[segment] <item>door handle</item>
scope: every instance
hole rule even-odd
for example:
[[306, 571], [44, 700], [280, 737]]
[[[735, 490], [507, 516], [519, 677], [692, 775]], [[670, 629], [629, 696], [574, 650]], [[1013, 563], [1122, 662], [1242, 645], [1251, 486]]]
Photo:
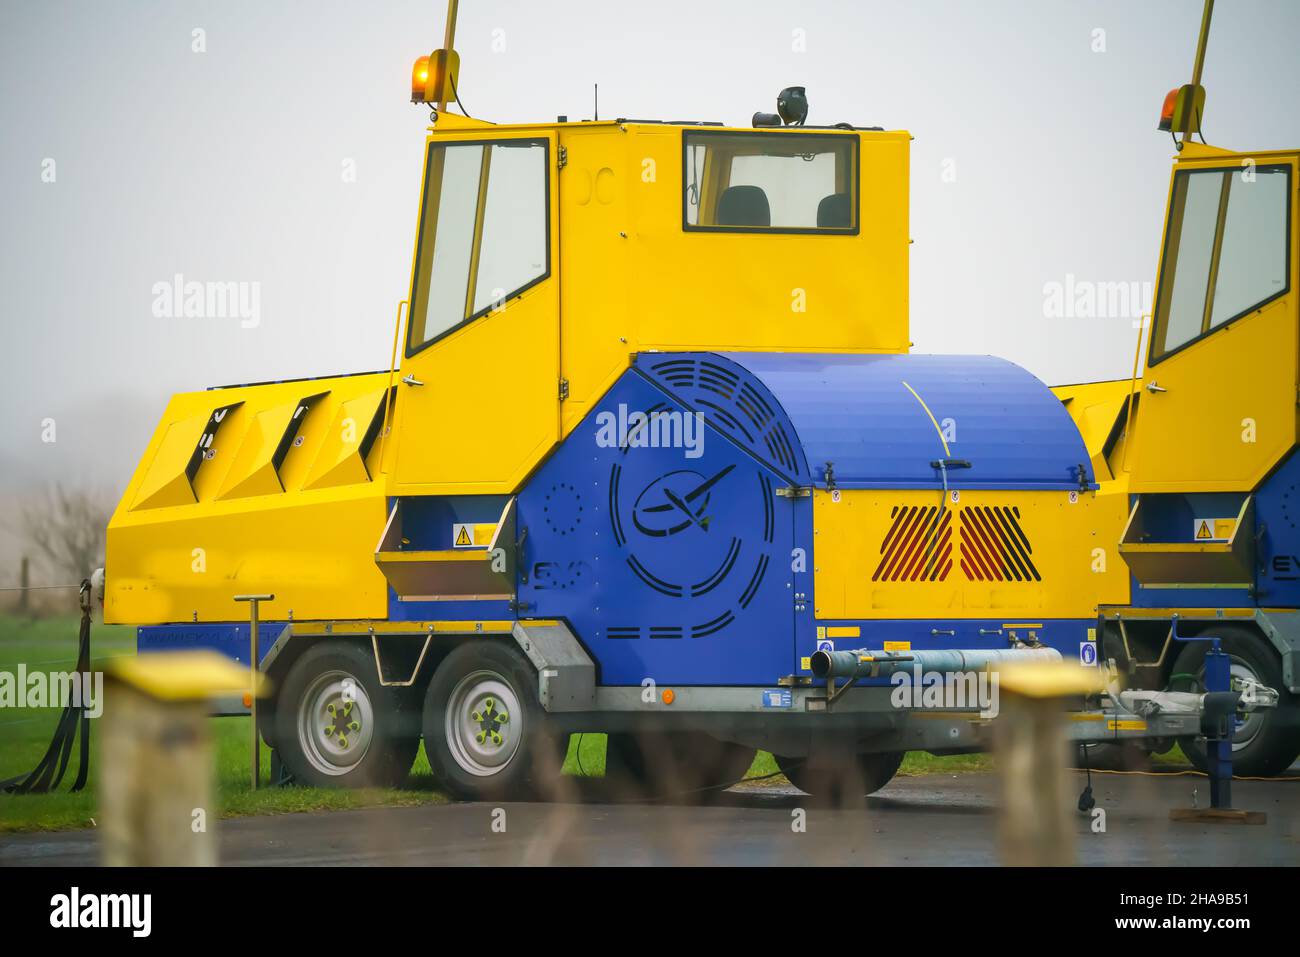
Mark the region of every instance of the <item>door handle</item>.
[[1167, 389], [1158, 385], [1156, 381], [1153, 380], [1146, 385], [1147, 390], [1152, 393], [1164, 393], [1168, 391]]
[[401, 382], [409, 386], [423, 386], [424, 382], [415, 378], [413, 374], [409, 373], [401, 379]]

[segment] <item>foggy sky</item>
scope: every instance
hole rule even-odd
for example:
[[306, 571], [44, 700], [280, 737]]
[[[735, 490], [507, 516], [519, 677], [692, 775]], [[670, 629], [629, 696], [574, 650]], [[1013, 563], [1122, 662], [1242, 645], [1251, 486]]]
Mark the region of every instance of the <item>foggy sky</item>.
[[[442, 41], [443, 2], [0, 2], [0, 371], [0, 495], [10, 497], [52, 477], [122, 489], [171, 392], [218, 384], [382, 368], [388, 361], [395, 305], [407, 295], [427, 111], [407, 103], [410, 64]], [[1050, 282], [1153, 282], [1172, 152], [1170, 138], [1154, 129], [1164, 93], [1189, 80], [1201, 0], [1146, 2], [744, 2], [571, 0], [563, 3], [463, 1], [457, 38], [463, 102], [472, 114], [501, 122], [590, 117], [595, 81], [603, 117], [701, 118], [745, 126], [754, 110], [770, 111], [782, 86], [806, 85], [814, 124], [843, 121], [912, 131], [911, 319], [915, 351], [1002, 354], [1053, 384], [1129, 375], [1136, 333], [1131, 319], [1047, 318], [1043, 287]], [[1220, 0], [1209, 45], [1205, 131], [1210, 143], [1244, 150], [1298, 146], [1300, 3]], [[160, 318], [154, 314], [154, 285], [179, 275], [198, 281], [260, 282], [260, 324], [251, 329], [232, 319]], [[46, 419], [56, 421], [57, 441], [41, 442]], [[204, 31], [206, 52], [193, 52], [195, 29]], [[806, 53], [792, 50], [797, 29], [806, 37]], [[55, 182], [41, 181], [52, 158]]]

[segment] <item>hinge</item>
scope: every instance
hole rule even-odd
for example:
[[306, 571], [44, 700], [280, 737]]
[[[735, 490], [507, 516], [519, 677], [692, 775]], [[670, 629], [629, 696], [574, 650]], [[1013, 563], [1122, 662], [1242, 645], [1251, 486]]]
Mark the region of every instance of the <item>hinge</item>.
[[788, 487], [777, 487], [774, 491], [777, 497], [800, 498], [807, 497], [812, 493], [809, 487], [790, 486]]
[[559, 389], [558, 393], [560, 402], [566, 400], [569, 396], [569, 382], [567, 378], [561, 378], [559, 381]]
[[558, 147], [557, 154], [557, 169], [563, 169], [567, 164], [567, 147], [562, 145]]

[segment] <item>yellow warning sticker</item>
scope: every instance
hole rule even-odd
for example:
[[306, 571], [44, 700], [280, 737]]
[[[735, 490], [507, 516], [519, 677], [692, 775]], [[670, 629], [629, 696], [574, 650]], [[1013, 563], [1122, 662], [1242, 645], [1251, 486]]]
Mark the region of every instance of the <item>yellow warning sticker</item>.
[[885, 641], [883, 644], [883, 650], [892, 652], [897, 651], [911, 651], [911, 646], [910, 641]]
[[811, 670], [810, 656], [803, 656], [800, 660], [800, 666], [801, 670], [807, 671]]
[[1118, 730], [1139, 731], [1146, 730], [1147, 726], [1146, 722], [1142, 720], [1118, 719], [1112, 719], [1107, 721], [1107, 730]]
[[1194, 529], [1193, 534], [1195, 542], [1224, 542], [1230, 540], [1235, 529], [1235, 519], [1230, 519], [1206, 517], [1199, 517], [1194, 520]]
[[458, 548], [465, 547], [470, 547], [474, 546], [473, 526], [469, 524], [455, 524], [453, 527], [453, 546]]

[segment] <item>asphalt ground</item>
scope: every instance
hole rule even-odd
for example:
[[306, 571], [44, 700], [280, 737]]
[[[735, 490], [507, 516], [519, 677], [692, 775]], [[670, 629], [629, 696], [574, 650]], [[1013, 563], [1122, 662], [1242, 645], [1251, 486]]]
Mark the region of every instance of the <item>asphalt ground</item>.
[[[856, 808], [826, 808], [789, 786], [757, 781], [724, 793], [706, 807], [683, 801], [627, 801], [603, 791], [598, 780], [576, 780], [563, 801], [499, 804], [475, 802], [237, 818], [218, 822], [221, 864], [270, 866], [407, 865], [597, 865], [606, 866], [713, 865], [763, 866], [782, 865], [986, 865], [999, 863], [998, 778], [989, 772], [897, 778]], [[1265, 825], [1172, 823], [1170, 808], [1208, 805], [1208, 780], [1191, 774], [1093, 774], [1096, 803], [1105, 813], [1105, 831], [1096, 830], [1095, 816], [1071, 811], [1077, 862], [1094, 866], [1160, 865], [1292, 865], [1300, 863], [1300, 781], [1235, 781], [1234, 805], [1267, 814]], [[89, 866], [99, 861], [98, 836], [91, 830], [0, 835], [0, 866]], [[1081, 791], [1085, 776], [1073, 774]]]

